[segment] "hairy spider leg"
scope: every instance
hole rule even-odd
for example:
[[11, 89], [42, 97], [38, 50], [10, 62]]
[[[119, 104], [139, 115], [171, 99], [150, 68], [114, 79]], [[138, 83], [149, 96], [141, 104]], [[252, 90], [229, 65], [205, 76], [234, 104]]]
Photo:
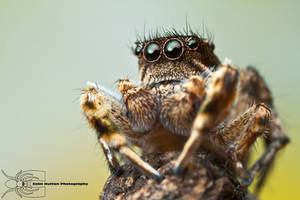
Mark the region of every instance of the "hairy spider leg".
[[243, 161], [253, 143], [255, 142], [258, 137], [268, 132], [269, 128], [271, 114], [270, 110], [265, 104], [262, 103], [251, 106], [246, 112], [235, 119], [228, 125], [217, 130], [216, 133], [215, 141], [223, 150], [227, 152], [229, 158], [232, 162], [234, 168], [239, 177], [240, 181], [242, 185], [247, 186], [251, 184], [253, 178], [252, 174], [249, 174], [243, 165]]
[[265, 145], [265, 151], [261, 158], [250, 168], [250, 174], [253, 178], [257, 173], [260, 173], [259, 179], [256, 185], [255, 192], [258, 193], [262, 187], [273, 165], [277, 152], [289, 143], [290, 139], [284, 129], [277, 113], [274, 107], [273, 100], [271, 93], [264, 80], [259, 74], [255, 68], [249, 66], [241, 71], [240, 76], [240, 90], [239, 95], [240, 97], [237, 103], [236, 112], [237, 116], [241, 111], [246, 110], [248, 106], [254, 103], [265, 103], [271, 110], [270, 132], [264, 137]]
[[[111, 96], [114, 95], [110, 92], [106, 92], [107, 90], [98, 85], [90, 83], [87, 89], [82, 90], [81, 100], [81, 104], [83, 112], [91, 128], [95, 129], [100, 143], [110, 167], [112, 168], [112, 172], [117, 172], [119, 169], [119, 164], [113, 153], [115, 151], [128, 160], [134, 163], [139, 169], [158, 181], [161, 181], [163, 177], [160, 173], [147, 163], [145, 162], [130, 148], [125, 136], [122, 132], [130, 132], [129, 122], [125, 113], [124, 106], [120, 102], [116, 96]], [[121, 130], [116, 127], [122, 127], [122, 130]]]
[[123, 101], [126, 108], [130, 126], [133, 132], [141, 134], [145, 134], [151, 130], [157, 121], [158, 111], [158, 105], [154, 92], [143, 87], [137, 87], [127, 79], [120, 79], [119, 82], [118, 88], [123, 97]]
[[103, 137], [99, 137], [101, 138], [98, 138], [100, 144], [102, 148], [104, 154], [108, 163], [111, 174], [117, 174], [121, 172], [121, 168], [116, 158], [108, 144], [106, 140], [103, 139]]
[[190, 136], [188, 140], [185, 145], [183, 150], [175, 164], [173, 171], [178, 174], [184, 170], [188, 164], [190, 159], [201, 144], [209, 131], [223, 120], [227, 114], [230, 107], [233, 104], [236, 94], [238, 79], [238, 70], [228, 64], [223, 64], [225, 65], [219, 67], [217, 71], [213, 72], [212, 79], [208, 87], [206, 97], [194, 121]]

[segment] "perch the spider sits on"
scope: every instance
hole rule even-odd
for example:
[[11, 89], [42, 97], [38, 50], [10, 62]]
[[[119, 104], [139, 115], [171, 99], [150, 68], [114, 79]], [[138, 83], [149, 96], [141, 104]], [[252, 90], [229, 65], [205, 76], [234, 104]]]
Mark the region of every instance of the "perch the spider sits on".
[[[224, 158], [230, 160], [242, 185], [248, 186], [258, 172], [263, 174], [258, 186], [262, 184], [267, 172], [275, 158], [278, 150], [287, 144], [289, 139], [285, 132], [274, 108], [271, 94], [265, 83], [256, 70], [251, 67], [239, 71], [227, 61], [222, 64], [214, 53], [214, 46], [212, 42], [191, 31], [185, 34], [181, 34], [175, 31], [141, 41], [136, 42], [134, 53], [138, 57], [140, 85], [135, 85], [126, 78], [119, 81], [119, 91], [121, 95], [112, 92], [94, 83], [88, 83], [88, 89], [82, 90], [81, 103], [83, 113], [91, 127], [95, 130], [108, 162], [111, 172], [116, 173], [121, 168], [115, 154], [117, 153], [134, 164], [138, 168], [151, 177], [158, 181], [164, 178], [159, 172], [146, 162], [141, 159], [129, 146], [134, 145], [140, 147], [143, 153], [160, 152], [166, 152], [176, 150], [182, 151], [173, 169], [174, 173], [179, 174], [187, 167], [192, 156], [200, 148], [207, 149]], [[266, 146], [264, 154], [248, 171], [245, 166], [249, 149], [259, 136], [263, 136]]]

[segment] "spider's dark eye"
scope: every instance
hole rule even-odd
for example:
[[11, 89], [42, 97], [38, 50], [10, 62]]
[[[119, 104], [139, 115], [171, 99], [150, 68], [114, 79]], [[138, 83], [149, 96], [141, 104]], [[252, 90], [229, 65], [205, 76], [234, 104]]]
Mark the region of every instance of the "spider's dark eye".
[[187, 45], [190, 49], [194, 50], [198, 47], [198, 43], [197, 40], [193, 39], [191, 39], [187, 41]]
[[160, 46], [156, 43], [151, 43], [146, 47], [145, 52], [145, 58], [149, 61], [154, 61], [158, 60], [161, 54]]
[[178, 59], [182, 54], [183, 53], [183, 49], [182, 45], [178, 40], [174, 39], [169, 41], [168, 41], [165, 46], [164, 49], [165, 55], [170, 59], [175, 60], [173, 59]]
[[144, 47], [140, 44], [138, 44], [135, 49], [135, 52], [134, 52], [136, 56], [140, 55], [141, 52], [143, 48]]

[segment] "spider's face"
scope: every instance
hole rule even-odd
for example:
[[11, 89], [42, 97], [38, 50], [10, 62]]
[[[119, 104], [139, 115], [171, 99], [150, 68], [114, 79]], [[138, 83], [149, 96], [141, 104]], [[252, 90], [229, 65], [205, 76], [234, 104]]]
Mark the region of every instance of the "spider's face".
[[221, 64], [213, 52], [214, 48], [213, 44], [207, 40], [201, 39], [196, 36], [174, 36], [176, 35], [168, 37], [162, 37], [143, 42], [137, 42], [134, 53], [139, 58], [139, 76], [141, 81], [146, 85], [152, 86], [158, 83], [179, 81], [188, 78], [193, 75], [198, 75], [208, 68]]

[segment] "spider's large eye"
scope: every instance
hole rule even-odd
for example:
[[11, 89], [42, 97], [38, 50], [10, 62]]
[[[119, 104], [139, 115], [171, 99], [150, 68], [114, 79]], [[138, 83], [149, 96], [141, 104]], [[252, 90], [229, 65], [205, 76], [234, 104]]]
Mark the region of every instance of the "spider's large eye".
[[145, 57], [148, 61], [152, 62], [158, 60], [161, 54], [160, 46], [156, 43], [150, 43], [145, 49]]
[[138, 44], [136, 47], [134, 52], [136, 56], [139, 56], [142, 51], [143, 47], [141, 44]]
[[183, 51], [182, 43], [176, 39], [173, 39], [169, 41], [165, 44], [164, 49], [164, 50], [166, 57], [172, 60], [178, 59], [181, 55], [182, 55]]
[[190, 49], [194, 50], [198, 48], [198, 44], [199, 45], [197, 40], [193, 38], [192, 38], [188, 40], [186, 44]]

